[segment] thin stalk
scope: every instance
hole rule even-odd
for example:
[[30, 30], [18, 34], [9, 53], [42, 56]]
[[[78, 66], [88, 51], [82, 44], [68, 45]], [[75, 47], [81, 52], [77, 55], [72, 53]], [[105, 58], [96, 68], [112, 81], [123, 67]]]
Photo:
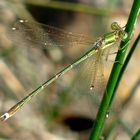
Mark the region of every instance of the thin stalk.
[[123, 111], [124, 113], [124, 110], [129, 104], [133, 99], [134, 96], [137, 92], [136, 91], [140, 85], [140, 76], [139, 78], [134, 85], [134, 86], [131, 90], [127, 98], [126, 98], [121, 106], [122, 107], [118, 109], [120, 110], [116, 112], [113, 112], [114, 117], [115, 117], [112, 122], [108, 130], [104, 132], [106, 133], [105, 134], [104, 138], [107, 140], [108, 140], [110, 135], [111, 135], [111, 133], [113, 130], [118, 124], [118, 122], [121, 122], [122, 116], [121, 118]]
[[[129, 61], [130, 61], [133, 54], [135, 50], [139, 43], [140, 39], [140, 34], [139, 34], [135, 41], [128, 54], [126, 58], [123, 66], [120, 72], [119, 77], [117, 81], [116, 85], [114, 89], [114, 92], [115, 93], [118, 87], [124, 73], [128, 65]], [[115, 95], [115, 94], [113, 94], [110, 104], [110, 106], [111, 106], [113, 99]]]
[[121, 119], [119, 119], [118, 122], [118, 124], [122, 125], [121, 126], [128, 135], [131, 136], [133, 133], [131, 126], [125, 121]]
[[26, 0], [24, 1], [28, 4], [40, 6], [45, 7], [56, 9], [63, 10], [71, 11], [74, 12], [74, 11], [77, 12], [81, 12], [85, 14], [89, 14], [101, 16], [111, 16], [115, 14], [115, 15], [119, 15], [120, 13], [107, 9], [102, 9], [96, 8], [92, 6], [84, 4], [78, 3], [66, 2], [62, 1], [64, 2], [60, 1], [47, 1], [43, 0], [43, 1]]
[[130, 92], [128, 97], [126, 98], [121, 107], [122, 107], [121, 110], [125, 107], [130, 103], [134, 96], [137, 92], [135, 91], [138, 89], [140, 85], [140, 76], [139, 78], [134, 85]]
[[[111, 134], [112, 130], [116, 125], [121, 118], [120, 115], [121, 117], [121, 112], [123, 112], [126, 106], [130, 103], [134, 96], [138, 87], [140, 84], [140, 76], [139, 78], [134, 85], [134, 86], [131, 90], [128, 96], [124, 101], [122, 104], [120, 109], [119, 110], [119, 111], [113, 113], [115, 113], [114, 116], [115, 114], [115, 119], [112, 123], [110, 128], [105, 133], [105, 139], [108, 139], [110, 134]], [[121, 75], [125, 70], [126, 68], [131, 57], [131, 56], [136, 48], [136, 45], [137, 47], [140, 40], [140, 34], [139, 34], [134, 43], [132, 46], [132, 47], [128, 55], [127, 56], [125, 61], [128, 62], [124, 64], [120, 73]], [[113, 101], [113, 96], [112, 99], [111, 101]], [[120, 75], [119, 78], [121, 77]], [[111, 106], [111, 103], [110, 104]]]
[[138, 129], [138, 131], [132, 136], [131, 140], [139, 140], [140, 138], [140, 129]]
[[[127, 39], [123, 42], [121, 42], [119, 51], [118, 52], [115, 61], [116, 63], [114, 63], [112, 70], [107, 86], [101, 103], [97, 114], [95, 123], [94, 123], [92, 131], [90, 136], [90, 140], [99, 140], [100, 136], [102, 132], [103, 127], [106, 117], [106, 115], [109, 109], [111, 100], [115, 93], [114, 90], [116, 86], [119, 76], [122, 66], [122, 65], [124, 62], [125, 57], [127, 48], [128, 47], [128, 43], [131, 38], [133, 31], [135, 23], [136, 23], [139, 12], [140, 4], [140, 0], [134, 0], [133, 5], [131, 9], [131, 10], [125, 30], [128, 34], [128, 35]], [[118, 61], [120, 63], [117, 63]]]

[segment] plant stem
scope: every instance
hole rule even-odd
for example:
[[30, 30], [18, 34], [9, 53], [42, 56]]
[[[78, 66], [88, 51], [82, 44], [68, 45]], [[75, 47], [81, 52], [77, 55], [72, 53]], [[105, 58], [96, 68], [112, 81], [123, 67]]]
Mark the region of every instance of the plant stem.
[[85, 14], [89, 14], [101, 16], [111, 16], [115, 14], [115, 15], [119, 15], [121, 13], [117, 12], [116, 12], [112, 10], [106, 9], [102, 9], [96, 8], [92, 6], [84, 4], [78, 3], [66, 2], [62, 1], [64, 2], [60, 1], [51, 1], [47, 2], [49, 1], [46, 2], [45, 0], [42, 1], [26, 0], [24, 1], [28, 4], [40, 6], [45, 7], [51, 8], [55, 9], [64, 10], [75, 12], [81, 12]]
[[138, 131], [132, 136], [131, 140], [138, 140], [140, 137], [140, 129], [138, 129]]
[[[120, 72], [116, 85], [114, 89], [114, 93], [116, 92], [117, 89], [122, 78], [123, 74], [124, 73], [131, 58], [134, 52], [134, 51], [138, 45], [138, 44], [140, 40], [140, 34], [139, 34], [133, 45], [126, 58], [123, 66]], [[110, 105], [108, 106], [111, 106], [113, 99], [115, 95], [116, 94], [113, 94], [112, 98], [110, 102]]]
[[[90, 136], [90, 140], [99, 140], [99, 138], [101, 134], [105, 120], [107, 112], [108, 112], [110, 104], [111, 101], [112, 103], [112, 98], [115, 94], [114, 90], [118, 81], [119, 76], [122, 66], [123, 62], [124, 64], [124, 59], [126, 54], [127, 46], [128, 48], [128, 43], [131, 38], [133, 31], [135, 23], [136, 23], [139, 12], [140, 4], [140, 0], [134, 0], [128, 20], [125, 31], [129, 34], [128, 35], [127, 39], [123, 42], [121, 42], [119, 51], [118, 51], [115, 62], [113, 66], [111, 74], [106, 88], [102, 101], [100, 105], [99, 110], [97, 114], [95, 123], [94, 123], [92, 131]], [[120, 63], [117, 63], [118, 62]]]

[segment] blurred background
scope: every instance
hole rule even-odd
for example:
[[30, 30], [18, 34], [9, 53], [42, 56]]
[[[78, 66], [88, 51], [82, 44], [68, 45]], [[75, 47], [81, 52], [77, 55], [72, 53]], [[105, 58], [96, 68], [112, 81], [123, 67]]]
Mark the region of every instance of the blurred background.
[[[20, 100], [65, 67], [73, 62], [92, 47], [92, 42], [105, 33], [111, 31], [110, 26], [113, 21], [117, 21], [122, 27], [126, 24], [133, 1], [127, 0], [99, 0], [35, 0], [0, 0], [0, 113], [2, 114], [14, 105]], [[36, 140], [88, 140], [96, 115], [102, 95], [103, 88], [106, 84], [111, 68], [113, 64], [115, 55], [110, 55], [108, 61], [104, 61], [104, 77], [103, 82], [100, 78], [97, 82], [97, 92], [91, 93], [89, 91], [89, 87], [94, 69], [91, 65], [93, 59], [87, 60], [58, 79], [42, 91], [35, 97], [16, 114], [5, 122], [0, 122], [0, 140], [25, 140], [23, 139]], [[139, 59], [140, 55], [140, 47], [137, 48], [127, 68], [117, 91], [112, 107], [109, 111], [109, 116], [106, 121], [101, 139], [129, 140], [132, 135], [140, 128], [140, 113], [139, 109], [140, 91], [140, 71], [139, 69], [140, 63]], [[73, 33], [70, 38], [65, 36], [61, 38], [61, 41], [55, 42], [55, 38], [59, 38], [60, 32], [56, 30], [55, 34], [51, 38], [55, 47], [46, 48], [41, 46], [42, 40], [38, 40], [38, 42], [27, 42], [27, 36], [21, 32], [12, 34], [12, 28], [19, 19], [27, 19], [34, 30], [34, 34], [29, 34], [30, 39], [34, 41], [34, 36], [40, 37], [44, 35], [38, 30], [45, 31], [45, 26], [41, 27], [38, 27], [29, 21], [34, 21], [60, 28], [66, 30], [66, 35], [69, 31]], [[129, 48], [130, 49], [140, 30], [140, 19], [138, 19]], [[61, 43], [63, 43], [63, 47], [61, 47]]]

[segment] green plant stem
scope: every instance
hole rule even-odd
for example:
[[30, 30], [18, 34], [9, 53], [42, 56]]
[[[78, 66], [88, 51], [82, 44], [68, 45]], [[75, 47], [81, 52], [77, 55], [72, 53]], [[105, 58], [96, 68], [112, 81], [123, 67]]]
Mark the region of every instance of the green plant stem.
[[[114, 111], [115, 118], [111, 124], [111, 127], [106, 131], [105, 132], [105, 139], [109, 139], [108, 138], [111, 133], [113, 129], [114, 128], [115, 128], [120, 118], [121, 119], [120, 115], [121, 117], [121, 114], [120, 113], [124, 111], [125, 107], [129, 104], [135, 95], [136, 93], [136, 91], [140, 84], [140, 76], [139, 78], [134, 85], [134, 87], [133, 87], [128, 95], [128, 96], [124, 101], [121, 106], [121, 107], [117, 113], [115, 112]], [[132, 46], [131, 50], [130, 50], [128, 55], [127, 56], [125, 61], [128, 62], [124, 64], [121, 70], [120, 75], [123, 75], [124, 72], [133, 53], [136, 48], [136, 45], [137, 47], [140, 40], [140, 34], [139, 34], [134, 43]], [[120, 78], [123, 76], [119, 76], [118, 81], [120, 81]], [[117, 86], [115, 88], [118, 86], [118, 82], [117, 81]], [[111, 101], [113, 101], [113, 96], [112, 99]], [[111, 103], [110, 104], [111, 106]]]
[[126, 98], [122, 105], [122, 109], [128, 105], [131, 100], [132, 100], [134, 96], [137, 92], [136, 91], [140, 85], [140, 76], [139, 78], [134, 85], [134, 86], [131, 90], [128, 97]]
[[123, 131], [125, 131], [130, 137], [133, 133], [132, 129], [130, 125], [131, 124], [127, 124], [129, 123], [123, 120], [124, 119], [119, 119], [117, 123], [120, 125], [121, 125], [122, 129], [123, 127]]
[[5, 58], [7, 58], [13, 51], [14, 53], [15, 48], [11, 47], [11, 48], [6, 49], [0, 52], [0, 59]]
[[[114, 93], [115, 93], [118, 87], [124, 73], [131, 58], [136, 48], [137, 47], [140, 40], [140, 34], [139, 34], [132, 47], [127, 56], [125, 60], [125, 62], [120, 72], [116, 85], [114, 89]], [[110, 107], [113, 100], [115, 94], [113, 94], [110, 104]]]
[[[111, 74], [106, 88], [102, 101], [100, 105], [99, 110], [97, 114], [95, 123], [94, 123], [92, 131], [90, 136], [90, 140], [99, 140], [105, 120], [106, 116], [107, 113], [110, 105], [111, 100], [115, 93], [114, 90], [116, 86], [119, 76], [122, 66], [123, 62], [124, 64], [124, 59], [126, 54], [127, 46], [128, 48], [128, 43], [131, 38], [133, 31], [135, 23], [136, 23], [139, 12], [140, 4], [140, 0], [134, 0], [128, 20], [125, 31], [129, 34], [128, 35], [127, 39], [123, 42], [121, 42], [119, 51], [118, 51], [115, 62], [113, 66]], [[120, 63], [117, 63], [118, 62]]]
[[138, 129], [138, 131], [132, 136], [131, 140], [139, 140], [140, 138], [140, 129]]
[[123, 13], [116, 12], [112, 10], [106, 9], [102, 9], [96, 8], [92, 6], [84, 4], [78, 3], [67, 2], [57, 1], [48, 1], [44, 0], [38, 1], [32, 0], [28, 1], [30, 0], [26, 0], [24, 1], [28, 4], [40, 6], [51, 8], [55, 9], [64, 10], [76, 12], [80, 12], [88, 14], [96, 15], [101, 16], [112, 16], [121, 14]]

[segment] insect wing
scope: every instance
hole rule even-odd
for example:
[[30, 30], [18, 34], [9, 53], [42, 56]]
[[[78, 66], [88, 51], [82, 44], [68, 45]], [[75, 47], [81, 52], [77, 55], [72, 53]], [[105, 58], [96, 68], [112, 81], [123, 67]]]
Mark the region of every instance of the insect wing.
[[74, 34], [70, 32], [67, 32], [58, 28], [52, 26], [46, 25], [40, 23], [34, 22], [30, 22], [26, 20], [18, 20], [9, 31], [10, 38], [20, 45], [22, 43], [26, 45], [28, 48], [28, 46], [37, 47], [44, 47], [48, 48], [55, 47], [75, 47], [85, 45], [83, 46], [93, 44], [93, 40], [90, 38], [81, 34]]

